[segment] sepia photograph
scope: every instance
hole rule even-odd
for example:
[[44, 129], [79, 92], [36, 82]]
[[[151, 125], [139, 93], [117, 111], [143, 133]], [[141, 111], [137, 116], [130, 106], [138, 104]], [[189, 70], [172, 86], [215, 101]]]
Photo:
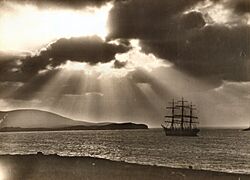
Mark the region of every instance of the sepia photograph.
[[250, 180], [250, 0], [0, 0], [0, 180]]

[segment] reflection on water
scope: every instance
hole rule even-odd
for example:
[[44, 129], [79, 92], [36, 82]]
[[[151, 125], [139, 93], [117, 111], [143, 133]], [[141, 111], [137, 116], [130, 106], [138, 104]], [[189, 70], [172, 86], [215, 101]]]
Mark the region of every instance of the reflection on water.
[[199, 137], [166, 137], [161, 129], [155, 129], [151, 130], [131, 130], [109, 131], [74, 131], [52, 132], [32, 132], [0, 133], [0, 154], [33, 154], [40, 151], [46, 154], [57, 154], [65, 156], [86, 156], [97, 157], [120, 161], [133, 162], [137, 163], [175, 167], [187, 167], [191, 165], [197, 169], [206, 169], [218, 171], [245, 173], [250, 174], [250, 146], [249, 142], [250, 133], [237, 130], [218, 130], [206, 129], [202, 130]]

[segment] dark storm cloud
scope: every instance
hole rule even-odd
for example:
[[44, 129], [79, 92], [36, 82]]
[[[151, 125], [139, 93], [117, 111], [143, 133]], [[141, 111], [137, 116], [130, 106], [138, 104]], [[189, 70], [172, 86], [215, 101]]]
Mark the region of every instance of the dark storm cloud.
[[[172, 62], [180, 69], [197, 76], [210, 76], [214, 78], [241, 81], [250, 80], [249, 67], [249, 63], [250, 49], [249, 44], [250, 40], [249, 37], [250, 27], [247, 25], [230, 26], [221, 24], [206, 25], [201, 12], [193, 11], [185, 12], [190, 8], [195, 6], [199, 1], [181, 1], [183, 0], [172, 1], [168, 0], [164, 1], [139, 1], [117, 2], [111, 10], [109, 19], [110, 29], [109, 38], [138, 38], [142, 47], [142, 51], [148, 53], [152, 53], [157, 56]], [[224, 7], [230, 9], [227, 3]], [[221, 1], [213, 1], [218, 4]], [[231, 9], [232, 13], [235, 10]]]
[[14, 53], [4, 52], [0, 52], [0, 82], [25, 82], [37, 75], [40, 70], [45, 69], [48, 63], [45, 59], [41, 59], [35, 56], [33, 56], [29, 53], [25, 52]]
[[234, 2], [234, 7], [236, 12], [243, 13], [250, 13], [250, 0], [237, 0], [239, 1]]
[[21, 4], [32, 4], [42, 8], [54, 7], [59, 8], [71, 8], [78, 9], [89, 6], [94, 7], [99, 7], [105, 4], [106, 3], [113, 1], [111, 0], [0, 0], [0, 2], [13, 2]]
[[14, 81], [22, 79], [22, 77], [19, 77], [20, 73], [18, 71], [20, 58], [22, 58], [21, 56], [5, 53], [0, 53], [0, 82], [10, 81]]
[[[4, 92], [9, 91], [16, 91], [9, 96], [5, 96], [2, 98], [8, 98], [24, 100], [29, 100], [33, 98], [59, 71], [59, 70], [55, 68], [67, 62], [65, 61], [86, 62], [93, 65], [100, 62], [103, 63], [108, 62], [115, 59], [115, 54], [125, 52], [130, 49], [130, 44], [125, 41], [119, 45], [112, 44], [105, 42], [95, 35], [91, 37], [87, 37], [64, 39], [60, 39], [46, 47], [37, 55], [30, 55], [26, 56], [20, 55], [15, 55], [4, 53], [0, 53], [0, 81], [3, 86], [4, 84]], [[63, 94], [79, 94], [80, 89], [77, 85], [80, 80], [75, 77], [71, 77], [64, 87], [63, 84], [57, 86], [63, 90], [57, 95], [59, 96]], [[124, 63], [118, 62], [114, 64], [116, 68], [121, 67]], [[23, 82], [21, 86], [5, 86], [10, 84], [12, 85], [17, 83], [19, 85], [17, 82]], [[82, 77], [82, 73], [77, 77]]]
[[197, 28], [201, 28], [206, 24], [201, 13], [199, 12], [194, 11], [183, 15], [180, 19], [178, 23], [179, 23], [179, 27], [180, 25], [182, 29], [187, 30]]
[[53, 70], [42, 73], [35, 72], [35, 70], [29, 71], [24, 72], [20, 70], [22, 65], [18, 63], [16, 63], [16, 59], [12, 61], [5, 61], [8, 63], [1, 64], [0, 62], [0, 98], [21, 99], [31, 99], [35, 93], [39, 91], [52, 77], [54, 77], [58, 70]]
[[182, 40], [170, 41], [166, 40], [162, 41], [148, 41], [146, 40], [141, 42], [143, 48], [145, 52], [152, 52], [158, 56], [169, 60], [175, 63], [176, 66], [182, 69], [197, 75], [214, 76], [218, 76], [218, 78], [238, 81], [245, 80], [249, 80], [249, 74], [248, 70], [250, 53], [250, 49], [249, 44], [250, 40], [248, 34], [250, 31], [250, 27], [245, 26], [232, 28], [223, 26], [207, 26], [192, 36]]
[[39, 55], [23, 57], [18, 58], [14, 56], [0, 56], [1, 60], [0, 61], [0, 81], [26, 81], [39, 73], [40, 71], [48, 69], [52, 69], [69, 61], [81, 62], [85, 62], [93, 65], [100, 62], [103, 63], [108, 62], [115, 59], [115, 53], [122, 53], [127, 52], [130, 48], [129, 46], [112, 44], [105, 42], [97, 36], [93, 36], [91, 37], [87, 37], [64, 39], [60, 39], [53, 43], [49, 45], [46, 49], [41, 51]]
[[218, 76], [218, 78], [230, 80], [235, 80], [239, 81], [244, 80], [249, 80], [249, 74], [248, 70], [249, 66], [250, 49], [249, 44], [250, 40], [248, 35], [247, 35], [250, 31], [250, 27], [246, 26], [231, 28], [223, 26], [207, 26], [201, 30], [196, 34], [184, 40], [168, 41], [169, 40], [161, 41], [142, 41], [142, 45], [145, 52], [151, 52], [155, 53], [159, 57], [167, 59], [175, 63], [175, 65], [187, 71], [196, 75], [213, 76]]
[[131, 48], [127, 46], [111, 44], [103, 41], [103, 40], [96, 36], [91, 36], [93, 37], [72, 38], [68, 39], [61, 39], [50, 45], [50, 47], [46, 50], [41, 52], [39, 56], [40, 58], [44, 58], [48, 60], [51, 59], [51, 61], [50, 65], [55, 66], [59, 65], [67, 61], [68, 60], [80, 62], [86, 62], [91, 64], [95, 64], [99, 62], [103, 63], [108, 62], [114, 59], [116, 53], [122, 53], [126, 52]]
[[185, 19], [182, 20], [179, 17], [182, 12], [187, 9], [191, 7], [201, 0], [177, 0], [173, 1], [169, 0], [161, 1], [163, 0], [153, 0], [155, 1], [147, 0], [133, 0], [135, 1], [116, 2], [111, 10], [109, 17], [109, 23], [110, 31], [109, 38], [147, 38], [156, 38], [159, 34], [160, 38], [164, 34], [169, 37], [174, 34], [176, 30], [182, 30], [178, 21], [183, 21], [187, 20], [191, 23], [193, 27], [198, 27], [205, 21], [201, 18], [195, 16], [198, 14], [191, 14], [196, 17], [192, 19], [185, 16]]

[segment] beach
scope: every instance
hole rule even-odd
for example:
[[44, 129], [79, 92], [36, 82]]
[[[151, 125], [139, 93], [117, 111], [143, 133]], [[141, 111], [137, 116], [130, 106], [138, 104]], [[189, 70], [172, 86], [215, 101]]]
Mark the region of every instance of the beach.
[[56, 179], [65, 180], [78, 179], [95, 180], [100, 179], [129, 180], [138, 179], [151, 180], [155, 179], [183, 180], [199, 179], [208, 180], [245, 180], [250, 179], [250, 175], [244, 174], [226, 173], [191, 169], [191, 166], [186, 168], [173, 168], [156, 166], [146, 165], [142, 165], [130, 163], [114, 161], [103, 159], [88, 157], [63, 157], [56, 155], [44, 155], [41, 153], [30, 155], [0, 155], [0, 180], [15, 180], [19, 179], [26, 180], [41, 180]]

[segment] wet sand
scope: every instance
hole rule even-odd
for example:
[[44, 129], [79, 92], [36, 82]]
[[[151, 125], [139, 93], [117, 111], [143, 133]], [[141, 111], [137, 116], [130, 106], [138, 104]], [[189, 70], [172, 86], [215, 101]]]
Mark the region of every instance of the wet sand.
[[44, 155], [40, 153], [37, 155], [4, 155], [0, 156], [0, 179], [3, 180], [65, 180], [104, 180], [159, 180], [163, 179], [166, 180], [192, 180], [196, 179], [209, 180], [250, 180], [250, 175], [227, 173], [223, 173], [210, 171], [187, 169], [172, 168], [155, 166], [134, 164], [122, 162], [119, 162], [102, 159], [87, 157], [61, 157], [57, 155]]

